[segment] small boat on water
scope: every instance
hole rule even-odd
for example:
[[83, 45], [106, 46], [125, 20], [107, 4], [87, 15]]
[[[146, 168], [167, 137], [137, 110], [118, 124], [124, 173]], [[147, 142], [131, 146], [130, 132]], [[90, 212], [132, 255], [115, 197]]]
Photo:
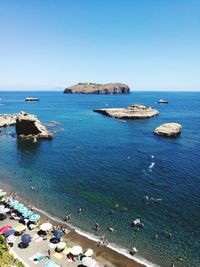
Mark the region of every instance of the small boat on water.
[[28, 102], [35, 102], [39, 101], [39, 98], [32, 98], [29, 97], [25, 98], [25, 101]]
[[156, 103], [162, 103], [160, 104], [165, 103], [165, 104], [169, 102], [167, 100], [159, 99], [160, 100]]

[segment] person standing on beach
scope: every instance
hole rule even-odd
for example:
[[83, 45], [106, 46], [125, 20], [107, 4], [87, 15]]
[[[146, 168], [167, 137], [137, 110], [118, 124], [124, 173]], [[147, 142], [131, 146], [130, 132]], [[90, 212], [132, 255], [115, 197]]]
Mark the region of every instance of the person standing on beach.
[[51, 251], [52, 250], [48, 249], [48, 256], [49, 260], [51, 256]]

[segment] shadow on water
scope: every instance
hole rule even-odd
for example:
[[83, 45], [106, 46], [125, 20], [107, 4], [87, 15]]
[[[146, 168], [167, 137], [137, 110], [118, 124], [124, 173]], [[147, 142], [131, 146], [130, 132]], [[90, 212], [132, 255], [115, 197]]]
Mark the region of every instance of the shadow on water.
[[32, 157], [34, 155], [38, 153], [38, 150], [41, 144], [41, 141], [38, 141], [34, 143], [34, 142], [30, 140], [26, 140], [18, 139], [16, 141], [17, 147], [17, 151], [20, 153], [21, 157], [26, 157], [26, 158], [30, 156]]

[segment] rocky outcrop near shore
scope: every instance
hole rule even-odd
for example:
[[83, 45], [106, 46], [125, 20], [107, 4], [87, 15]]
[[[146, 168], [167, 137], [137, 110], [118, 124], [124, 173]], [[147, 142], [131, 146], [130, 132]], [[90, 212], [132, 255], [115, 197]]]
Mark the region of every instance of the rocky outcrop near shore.
[[64, 91], [64, 93], [69, 94], [128, 94], [130, 93], [130, 89], [128, 85], [120, 83], [99, 84], [96, 83], [79, 83], [75, 85], [67, 88]]
[[154, 133], [160, 136], [175, 137], [179, 135], [181, 133], [182, 125], [177, 123], [166, 123], [164, 124], [163, 124], [158, 127], [154, 130]]
[[109, 116], [121, 119], [144, 119], [149, 118], [155, 116], [159, 114], [158, 110], [151, 108], [152, 107], [137, 104], [133, 104], [126, 108], [115, 108], [97, 109], [93, 110], [94, 112], [98, 112], [103, 114]]
[[19, 138], [34, 139], [51, 139], [52, 137], [52, 133], [47, 130], [45, 126], [41, 123], [35, 115], [30, 114], [23, 112], [21, 112], [17, 114], [4, 114], [0, 115], [0, 127], [3, 127], [15, 125], [17, 135]]
[[17, 114], [0, 114], [0, 127], [5, 127], [15, 125], [17, 116]]
[[47, 130], [45, 126], [41, 123], [35, 115], [30, 114], [23, 112], [22, 112], [18, 114], [16, 120], [16, 132], [18, 137], [21, 138], [32, 139], [30, 138], [43, 139], [51, 139], [52, 137], [52, 133]]

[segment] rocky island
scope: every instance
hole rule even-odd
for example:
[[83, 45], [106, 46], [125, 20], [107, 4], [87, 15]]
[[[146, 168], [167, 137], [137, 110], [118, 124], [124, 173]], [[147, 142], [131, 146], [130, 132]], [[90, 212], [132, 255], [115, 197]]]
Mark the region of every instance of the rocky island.
[[175, 137], [181, 133], [181, 131], [182, 125], [177, 123], [166, 123], [164, 124], [163, 124], [156, 128], [154, 131], [155, 134], [162, 136]]
[[35, 139], [51, 139], [52, 137], [52, 133], [47, 130], [45, 126], [41, 123], [35, 115], [30, 114], [23, 112], [21, 112], [17, 114], [8, 114], [0, 115], [0, 127], [3, 127], [15, 125], [17, 136], [18, 138]]
[[65, 89], [64, 92], [64, 93], [69, 94], [128, 94], [130, 93], [130, 89], [128, 85], [120, 83], [99, 84], [95, 83], [79, 83], [77, 84], [72, 86]]
[[103, 114], [109, 116], [121, 119], [142, 119], [149, 118], [155, 116], [159, 114], [158, 110], [154, 109], [150, 108], [152, 107], [137, 104], [133, 104], [126, 108], [115, 108], [97, 109], [93, 110], [94, 112], [98, 112]]

